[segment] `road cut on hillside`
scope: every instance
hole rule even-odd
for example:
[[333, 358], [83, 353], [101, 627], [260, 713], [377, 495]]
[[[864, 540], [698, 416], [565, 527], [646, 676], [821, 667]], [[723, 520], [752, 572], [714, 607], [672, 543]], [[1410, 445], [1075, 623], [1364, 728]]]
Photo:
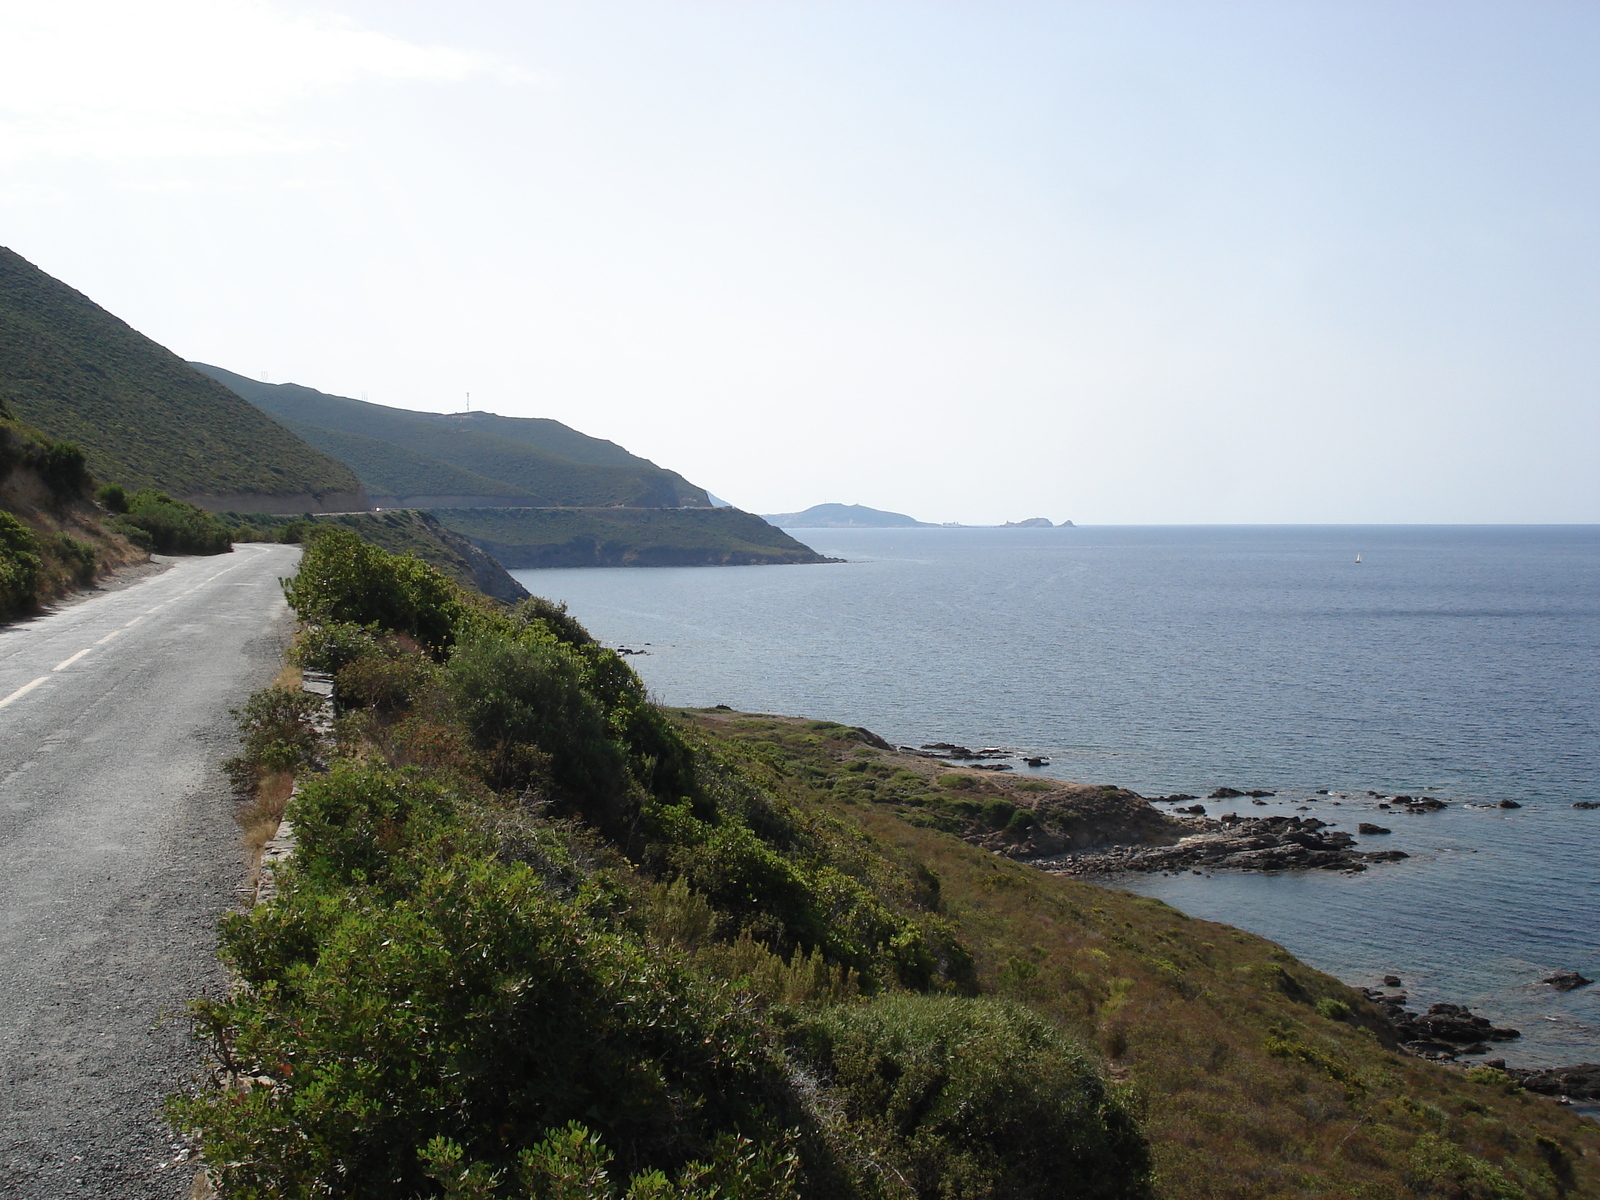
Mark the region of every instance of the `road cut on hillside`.
[[292, 624], [277, 581], [295, 570], [299, 547], [252, 543], [221, 556], [177, 559], [161, 574], [0, 630], [0, 1197], [112, 1196], [124, 1200], [186, 1196], [190, 1178], [159, 1109], [164, 1096], [187, 1085], [199, 1064], [183, 1008], [189, 998], [227, 986], [215, 953], [216, 920], [239, 899], [244, 857], [220, 764], [238, 745], [229, 711], [275, 675]]

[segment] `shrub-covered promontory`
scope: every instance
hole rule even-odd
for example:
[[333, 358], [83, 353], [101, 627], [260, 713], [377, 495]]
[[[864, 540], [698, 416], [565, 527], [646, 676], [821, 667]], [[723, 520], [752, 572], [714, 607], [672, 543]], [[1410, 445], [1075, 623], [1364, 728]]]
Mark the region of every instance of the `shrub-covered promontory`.
[[241, 987], [195, 1008], [218, 1069], [214, 1087], [172, 1102], [175, 1120], [197, 1133], [222, 1194], [231, 1197], [362, 1196], [647, 1197], [1142, 1197], [1150, 1194], [1148, 1154], [1123, 1089], [1102, 1079], [1096, 1057], [1064, 1031], [1006, 1000], [977, 995], [971, 954], [941, 912], [936, 885], [847, 822], [780, 797], [682, 720], [652, 705], [631, 669], [560, 609], [538, 600], [501, 608], [416, 560], [388, 554], [338, 527], [315, 530], [288, 598], [306, 625], [296, 653], [306, 667], [333, 673], [337, 712], [331, 740], [318, 747], [308, 706], [263, 694], [244, 711], [250, 734], [234, 773], [247, 786], [296, 771], [300, 784], [286, 811], [300, 842], [274, 900], [225, 922], [222, 947]]
[[811, 1197], [1000, 1200], [1091, 1197], [1550, 1200], [1600, 1193], [1600, 1131], [1492, 1069], [1464, 1072], [1405, 1055], [1367, 999], [1256, 936], [1188, 917], [1154, 900], [1048, 875], [963, 839], [945, 777], [908, 770], [877, 737], [834, 722], [655, 707], [630, 669], [561, 608], [536, 599], [501, 607], [336, 527], [313, 535], [289, 599], [305, 622], [296, 657], [335, 680], [331, 737], [303, 693], [269, 688], [244, 709], [245, 753], [233, 766], [259, 813], [289, 773], [300, 783], [286, 810], [300, 843], [275, 899], [225, 923], [222, 949], [241, 986], [195, 1009], [217, 1069], [214, 1086], [172, 1104], [178, 1125], [196, 1132], [224, 1197]]

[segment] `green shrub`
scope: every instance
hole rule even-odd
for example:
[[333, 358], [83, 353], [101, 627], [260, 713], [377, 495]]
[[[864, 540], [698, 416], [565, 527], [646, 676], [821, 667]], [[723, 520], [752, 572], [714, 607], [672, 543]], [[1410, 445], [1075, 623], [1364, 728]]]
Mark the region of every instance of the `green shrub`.
[[0, 510], [0, 617], [8, 617], [30, 610], [37, 600], [38, 574], [43, 565], [36, 536], [11, 513]]
[[237, 788], [247, 790], [261, 772], [297, 772], [316, 763], [320, 739], [312, 718], [326, 706], [322, 698], [305, 692], [270, 686], [253, 694], [242, 708], [230, 710], [238, 722], [242, 745], [241, 754], [224, 765]]
[[140, 530], [146, 535], [153, 550], [165, 554], [216, 554], [228, 552], [232, 544], [229, 528], [209, 513], [195, 505], [180, 501], [154, 489], [141, 489], [127, 498], [127, 513], [109, 519], [107, 524], [133, 539], [133, 530]]
[[558, 799], [615, 833], [633, 813], [625, 753], [611, 734], [603, 706], [584, 688], [582, 664], [570, 647], [557, 643], [513, 639], [500, 633], [484, 633], [456, 649], [445, 671], [445, 681], [460, 717], [480, 749], [488, 756], [490, 780], [498, 787], [516, 789], [548, 785]]
[[74, 582], [81, 586], [86, 586], [93, 582], [97, 561], [97, 554], [94, 545], [59, 532], [53, 540], [53, 549], [56, 557], [66, 569]]
[[392, 555], [367, 543], [351, 530], [321, 525], [303, 554], [297, 576], [285, 585], [286, 599], [304, 621], [313, 624], [339, 623], [409, 634], [441, 657], [454, 640], [469, 609], [458, 585], [440, 572], [413, 557]]
[[834, 1101], [870, 1152], [906, 1181], [913, 1195], [930, 1200], [1043, 1200], [1047, 1197], [1128, 1198], [1151, 1196], [1148, 1159], [1133, 1118], [1123, 1103], [1108, 1092], [1085, 1053], [1056, 1028], [1020, 1006], [1004, 1001], [891, 995], [864, 1006], [828, 1008], [810, 1017], [795, 1035], [799, 1050], [830, 1083]]
[[1317, 1001], [1315, 1008], [1319, 1015], [1331, 1020], [1344, 1021], [1348, 1019], [1351, 1011], [1349, 1005], [1344, 1001], [1330, 997], [1325, 997]]
[[387, 902], [362, 885], [345, 890], [320, 885], [315, 862], [288, 876], [278, 901], [224, 921], [222, 950], [244, 985], [228, 998], [196, 1004], [194, 1015], [222, 1061], [259, 1084], [240, 1093], [221, 1088], [171, 1102], [175, 1124], [197, 1130], [224, 1194], [241, 1200], [335, 1195], [402, 1198], [437, 1193], [426, 1176], [439, 1165], [440, 1138], [460, 1147], [462, 1161], [510, 1175], [553, 1129], [580, 1119], [615, 1149], [625, 1175], [680, 1169], [715, 1156], [719, 1139], [738, 1134], [769, 1144], [783, 1136], [773, 1121], [798, 1110], [790, 1085], [753, 1025], [673, 967], [551, 895], [533, 870], [467, 858], [421, 869], [404, 897]]
[[533, 596], [519, 602], [513, 610], [513, 619], [524, 625], [540, 622], [558, 640], [571, 645], [595, 645], [595, 640], [578, 620], [569, 614], [565, 602], [556, 603], [542, 597]]
[[125, 514], [128, 510], [128, 496], [123, 485], [115, 483], [108, 483], [99, 488], [96, 494], [99, 503], [114, 514]]
[[1019, 839], [1025, 837], [1035, 824], [1035, 815], [1031, 810], [1024, 808], [1016, 808], [1006, 823], [1006, 831], [1008, 835]]
[[1507, 1178], [1498, 1167], [1466, 1152], [1450, 1141], [1434, 1133], [1423, 1133], [1413, 1145], [1404, 1180], [1417, 1194], [1461, 1197], [1465, 1200], [1527, 1200], [1527, 1193]]
[[[633, 1176], [623, 1193], [612, 1181], [608, 1169], [614, 1157], [598, 1136], [576, 1121], [559, 1130], [550, 1130], [542, 1143], [521, 1153], [516, 1170], [516, 1195], [533, 1200], [789, 1200], [796, 1195], [797, 1156], [774, 1147], [760, 1147], [748, 1138], [730, 1135], [719, 1138], [709, 1162], [687, 1163], [675, 1181], [657, 1169]], [[495, 1196], [511, 1197], [498, 1187], [501, 1174], [482, 1162], [466, 1164], [463, 1149], [446, 1138], [433, 1139], [422, 1151], [430, 1178], [438, 1184], [445, 1199]]]
[[86, 494], [92, 484], [84, 453], [80, 447], [70, 442], [50, 442], [39, 454], [36, 465], [39, 474], [58, 501], [71, 500]]
[[405, 655], [366, 654], [354, 659], [338, 670], [335, 680], [335, 695], [340, 705], [349, 708], [369, 708], [386, 715], [399, 713], [407, 709], [435, 683], [438, 677], [438, 668], [431, 660], [419, 654]]
[[382, 638], [371, 629], [347, 622], [331, 621], [307, 629], [294, 650], [293, 657], [303, 667], [314, 671], [336, 673], [347, 664], [363, 656], [382, 653]]

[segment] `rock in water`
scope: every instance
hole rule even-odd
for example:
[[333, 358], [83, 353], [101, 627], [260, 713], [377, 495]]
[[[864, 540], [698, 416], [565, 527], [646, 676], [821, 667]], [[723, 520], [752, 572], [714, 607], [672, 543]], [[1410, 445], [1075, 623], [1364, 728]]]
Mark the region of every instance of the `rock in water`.
[[1386, 975], [1382, 978], [1384, 987], [1397, 988], [1402, 986], [1402, 982], [1401, 978], [1395, 975]]
[[1577, 1099], [1600, 1099], [1600, 1064], [1587, 1063], [1573, 1066], [1533, 1070], [1513, 1068], [1503, 1068], [1527, 1090], [1548, 1095], [1561, 1095]]
[[1503, 809], [1517, 809], [1523, 806], [1519, 802], [1507, 799], [1502, 799], [1497, 806]]
[[1550, 985], [1563, 992], [1568, 991], [1594, 983], [1594, 980], [1583, 976], [1576, 971], [1568, 970], [1559, 970], [1541, 981]]
[[1392, 833], [1390, 829], [1366, 822], [1362, 822], [1358, 824], [1358, 833], [1362, 835], [1374, 835], [1387, 834]]

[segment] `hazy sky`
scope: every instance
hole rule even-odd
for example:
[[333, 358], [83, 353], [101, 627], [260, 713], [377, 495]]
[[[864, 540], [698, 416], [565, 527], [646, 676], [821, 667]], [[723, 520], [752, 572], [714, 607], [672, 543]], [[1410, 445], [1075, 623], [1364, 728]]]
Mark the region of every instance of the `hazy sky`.
[[0, 240], [187, 358], [389, 404], [451, 412], [464, 405], [555, 418], [655, 459], [754, 512], [851, 501], [968, 523], [1043, 515], [1082, 522], [1600, 521], [1600, 7], [1590, 2], [1048, 2], [339, 0], [316, 6], [243, 0], [0, 1]]

